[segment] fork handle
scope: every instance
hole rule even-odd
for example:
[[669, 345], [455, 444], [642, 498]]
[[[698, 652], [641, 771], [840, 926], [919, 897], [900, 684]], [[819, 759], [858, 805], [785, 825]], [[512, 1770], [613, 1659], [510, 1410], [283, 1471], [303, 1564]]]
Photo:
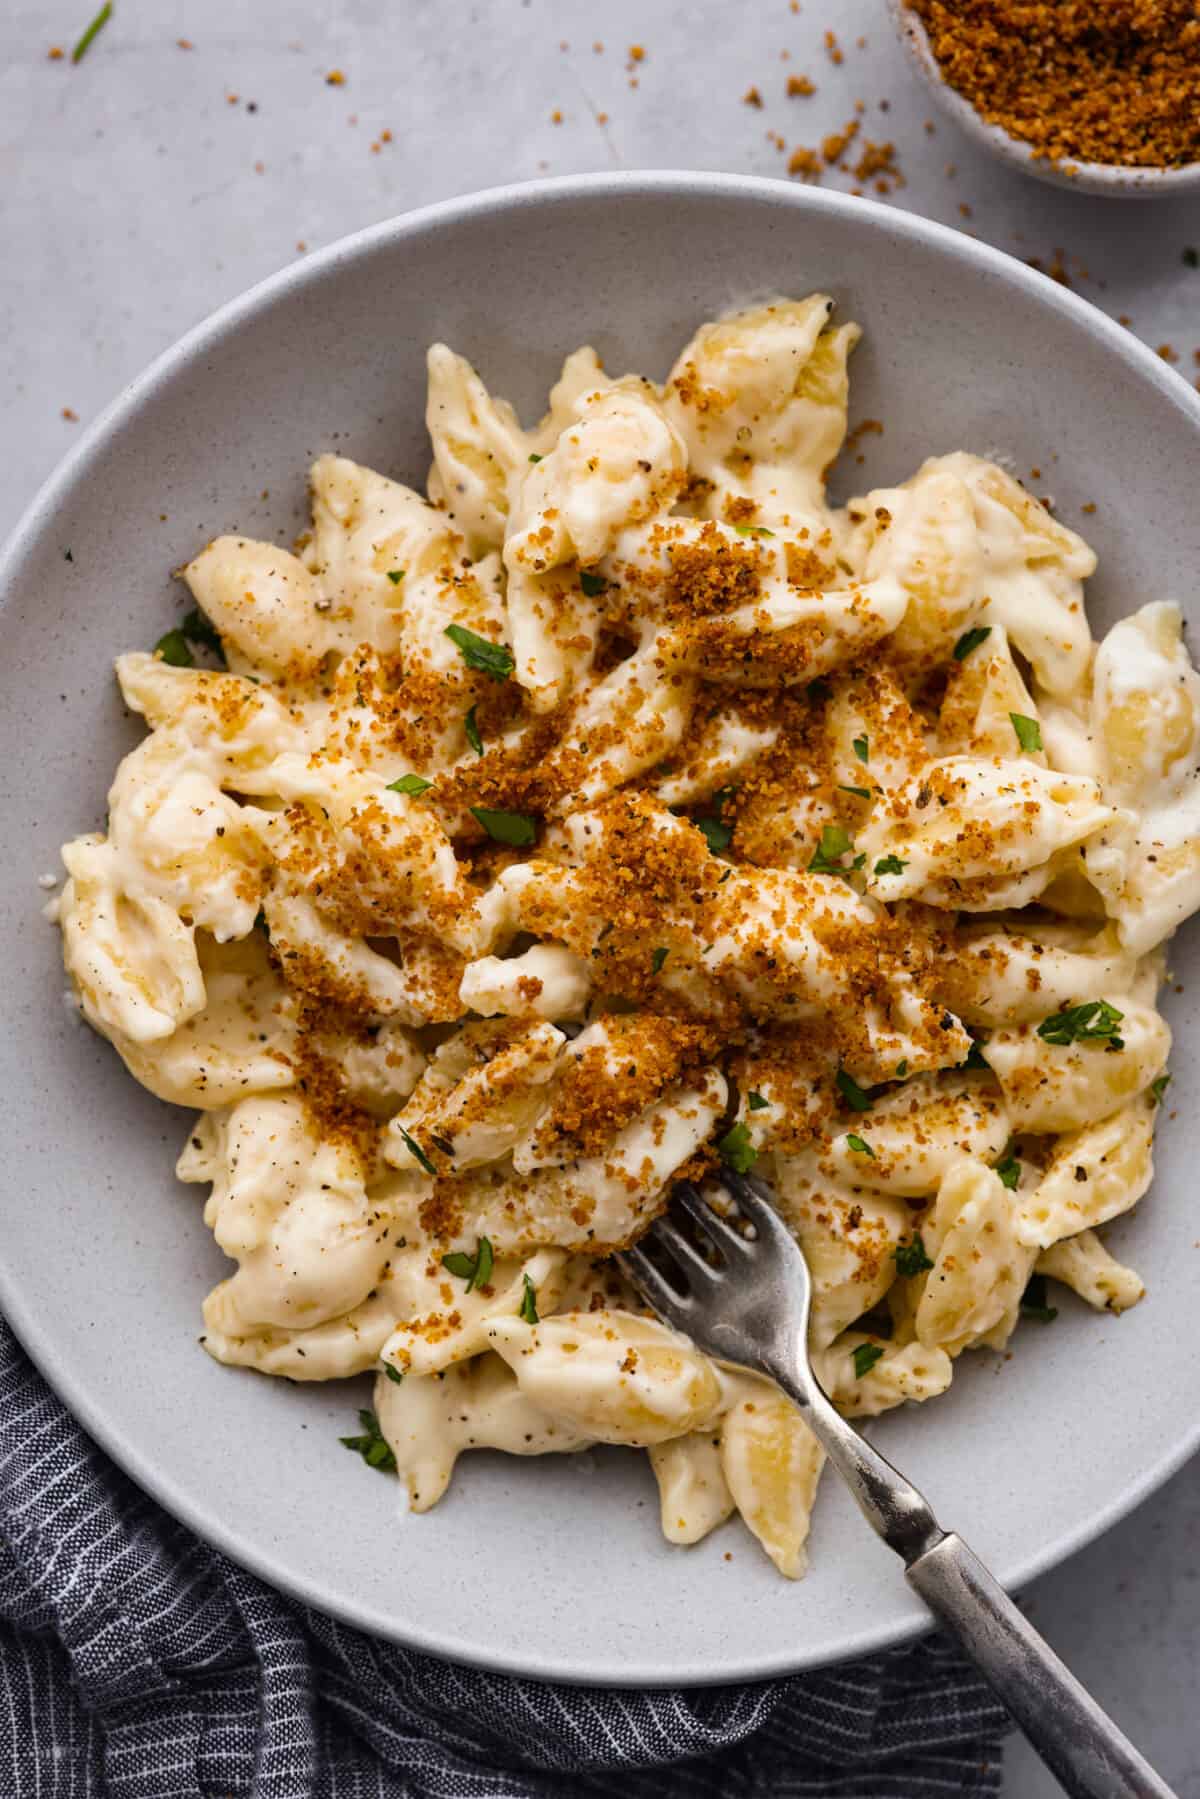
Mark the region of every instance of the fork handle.
[[1072, 1799], [1175, 1799], [1175, 1795], [1081, 1685], [964, 1542], [951, 1532], [907, 1566], [906, 1577], [934, 1614], [958, 1639]]

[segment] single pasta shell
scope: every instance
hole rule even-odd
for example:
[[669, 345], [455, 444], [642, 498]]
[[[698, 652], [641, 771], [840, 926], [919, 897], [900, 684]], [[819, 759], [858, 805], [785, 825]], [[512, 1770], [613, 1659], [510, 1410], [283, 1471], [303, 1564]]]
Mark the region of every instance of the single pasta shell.
[[747, 1383], [740, 1388], [736, 1403], [722, 1420], [720, 1448], [721, 1467], [739, 1513], [781, 1573], [791, 1579], [801, 1579], [807, 1568], [806, 1544], [819, 1476], [826, 1457], [794, 1405], [767, 1385]]

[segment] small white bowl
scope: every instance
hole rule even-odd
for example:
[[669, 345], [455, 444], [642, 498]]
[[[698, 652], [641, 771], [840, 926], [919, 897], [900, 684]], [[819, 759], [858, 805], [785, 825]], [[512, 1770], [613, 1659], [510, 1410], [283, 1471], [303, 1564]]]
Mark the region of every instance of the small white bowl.
[[931, 48], [924, 23], [905, 0], [887, 0], [894, 25], [912, 63], [939, 106], [974, 142], [1022, 172], [1062, 188], [1119, 198], [1165, 197], [1200, 191], [1200, 161], [1170, 168], [1050, 158], [1036, 155], [1031, 145], [996, 125], [987, 123], [971, 103], [946, 80]]

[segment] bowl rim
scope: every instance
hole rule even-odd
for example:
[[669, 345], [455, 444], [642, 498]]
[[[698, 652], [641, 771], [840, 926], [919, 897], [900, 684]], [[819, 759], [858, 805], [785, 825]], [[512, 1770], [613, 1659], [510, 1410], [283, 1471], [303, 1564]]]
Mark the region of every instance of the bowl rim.
[[[64, 498], [93, 472], [114, 433], [133, 422], [142, 406], [189, 365], [236, 333], [245, 321], [341, 266], [368, 260], [377, 249], [488, 214], [581, 200], [620, 202], [631, 197], [746, 198], [809, 213], [862, 217], [868, 227], [974, 266], [1060, 313], [1139, 371], [1167, 402], [1183, 410], [1200, 436], [1200, 396], [1144, 344], [1086, 300], [1011, 256], [946, 225], [864, 198], [814, 190], [774, 178], [689, 170], [603, 171], [502, 185], [429, 204], [347, 235], [268, 276], [211, 313], [160, 354], [109, 403], [37, 491], [0, 551], [0, 607]], [[124, 1472], [199, 1538], [297, 1602], [397, 1644], [498, 1672], [569, 1685], [594, 1683], [597, 1677], [584, 1665], [565, 1669], [540, 1656], [535, 1642], [517, 1657], [489, 1650], [488, 1644], [449, 1643], [421, 1623], [397, 1629], [396, 1619], [356, 1599], [331, 1598], [318, 1579], [279, 1565], [269, 1547], [245, 1544], [203, 1500], [181, 1490], [139, 1442], [111, 1423], [55, 1348], [53, 1322], [21, 1294], [0, 1257], [0, 1307], [26, 1352], [77, 1421]], [[1200, 1409], [1193, 1421], [1104, 1508], [1047, 1542], [1036, 1542], [1015, 1565], [1003, 1569], [1004, 1585], [1016, 1589], [1075, 1554], [1135, 1509], [1200, 1449]], [[933, 1625], [917, 1618], [877, 1630], [864, 1627], [832, 1657], [807, 1651], [801, 1632], [794, 1647], [765, 1661], [741, 1658], [715, 1672], [710, 1665], [684, 1662], [666, 1675], [670, 1686], [695, 1687], [778, 1678], [885, 1650], [916, 1638]], [[607, 1684], [638, 1689], [664, 1685], [664, 1671], [639, 1668], [633, 1655], [627, 1668], [602, 1676]]]
[[1039, 157], [1028, 142], [984, 118], [973, 104], [944, 77], [930, 44], [924, 20], [915, 12], [909, 0], [888, 0], [888, 11], [908, 58], [943, 111], [977, 144], [1031, 177], [1067, 190], [1115, 198], [1166, 198], [1200, 190], [1200, 159], [1176, 166], [1107, 163], [1083, 159]]

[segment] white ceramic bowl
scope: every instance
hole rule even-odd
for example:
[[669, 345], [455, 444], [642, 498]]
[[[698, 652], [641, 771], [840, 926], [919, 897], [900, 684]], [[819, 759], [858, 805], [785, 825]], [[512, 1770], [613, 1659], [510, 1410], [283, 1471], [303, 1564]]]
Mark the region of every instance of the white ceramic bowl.
[[[457, 1658], [552, 1678], [646, 1684], [762, 1677], [876, 1649], [921, 1628], [923, 1611], [830, 1474], [820, 1499], [805, 1584], [786, 1584], [735, 1522], [691, 1552], [665, 1546], [645, 1458], [614, 1450], [577, 1458], [465, 1457], [446, 1502], [421, 1519], [401, 1515], [400, 1489], [339, 1448], [367, 1383], [305, 1388], [215, 1366], [197, 1345], [202, 1293], [227, 1268], [171, 1168], [188, 1119], [150, 1098], [64, 1004], [58, 935], [39, 918], [38, 874], [55, 866], [62, 839], [103, 822], [105, 791], [117, 758], [140, 734], [120, 706], [109, 663], [120, 648], [152, 644], [185, 604], [168, 572], [221, 529], [290, 538], [304, 518], [306, 462], [325, 445], [407, 479], [425, 475], [423, 349], [441, 336], [473, 358], [493, 387], [535, 413], [566, 349], [591, 339], [612, 366], [661, 375], [698, 320], [755, 297], [827, 288], [867, 332], [853, 363], [853, 416], [884, 421], [836, 480], [842, 494], [911, 472], [926, 454], [962, 446], [1040, 468], [1067, 521], [1085, 524], [1102, 557], [1091, 598], [1097, 627], [1151, 596], [1189, 596], [1200, 561], [1200, 401], [1154, 355], [1071, 293], [969, 238], [873, 203], [733, 176], [648, 174], [549, 181], [455, 201], [376, 227], [285, 270], [190, 334], [114, 403], [36, 500], [0, 563], [0, 756], [9, 844], [0, 876], [0, 942], [9, 1025], [0, 1048], [8, 1149], [0, 1301], [34, 1358], [96, 1439], [174, 1514], [271, 1582], [356, 1625]], [[1176, 1468], [1200, 1438], [1200, 1316], [1194, 1192], [1195, 1031], [1186, 994], [1170, 1007], [1179, 1039], [1156, 1188], [1113, 1239], [1147, 1277], [1149, 1298], [1124, 1319], [1090, 1315], [1068, 1297], [1054, 1326], [1021, 1325], [1011, 1359], [966, 1356], [946, 1398], [880, 1420], [875, 1437], [1009, 1584], [1022, 1582], [1098, 1534]], [[1183, 979], [1194, 957], [1182, 946], [1172, 961]]]
[[1077, 160], [1054, 160], [1037, 156], [1029, 143], [984, 120], [974, 106], [946, 81], [931, 48], [923, 22], [904, 0], [888, 0], [888, 9], [908, 57], [936, 103], [979, 146], [1030, 176], [1070, 190], [1120, 198], [1168, 197], [1200, 191], [1200, 161], [1178, 167], [1160, 168]]

